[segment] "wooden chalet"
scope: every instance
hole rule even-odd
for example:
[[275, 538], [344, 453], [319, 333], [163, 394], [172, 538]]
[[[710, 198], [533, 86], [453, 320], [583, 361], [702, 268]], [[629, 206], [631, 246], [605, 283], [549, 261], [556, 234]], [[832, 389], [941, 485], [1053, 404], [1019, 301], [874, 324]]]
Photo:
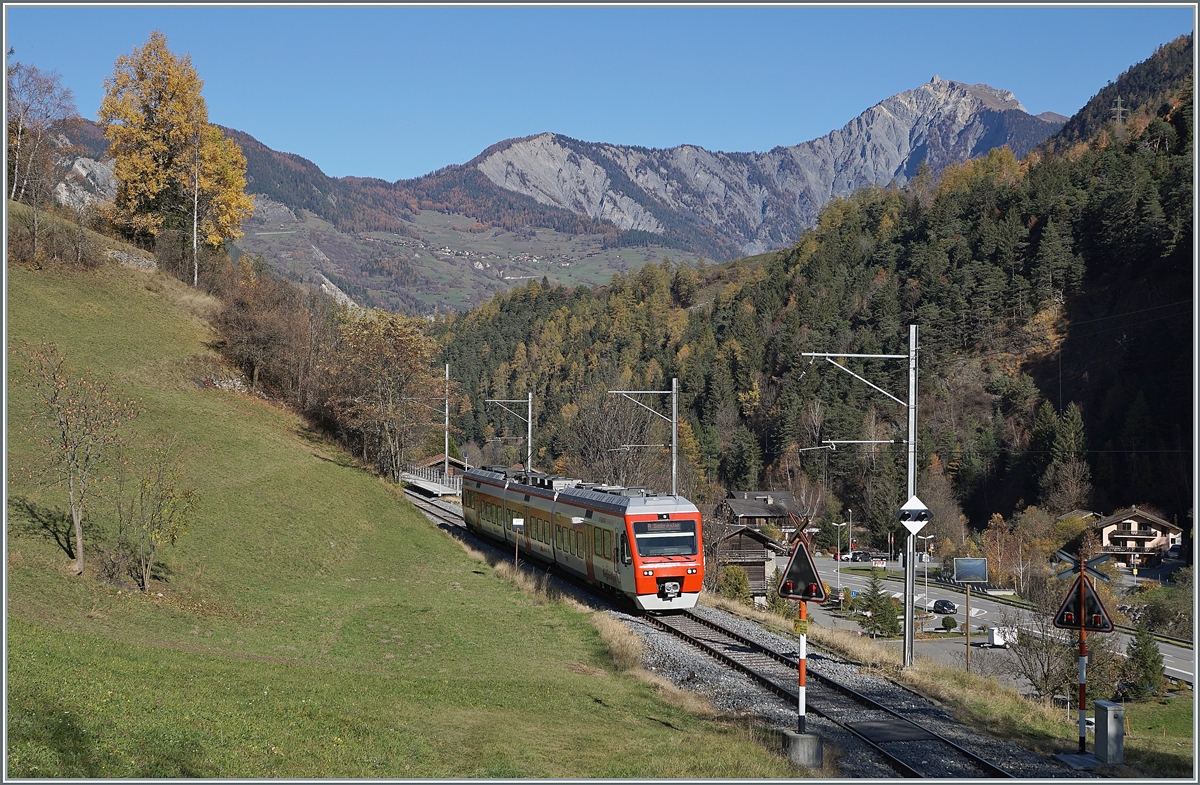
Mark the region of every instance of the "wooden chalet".
[[716, 558], [720, 569], [730, 566], [740, 566], [746, 571], [755, 605], [765, 606], [768, 589], [768, 583], [776, 568], [776, 556], [788, 554], [786, 546], [778, 543], [750, 526], [739, 526], [727, 532], [716, 547]]
[[729, 526], [743, 526], [760, 531], [764, 525], [771, 525], [783, 531], [785, 541], [789, 538], [796, 527], [788, 512], [799, 515], [799, 507], [793, 495], [785, 491], [734, 491], [716, 506], [713, 514], [716, 519]]

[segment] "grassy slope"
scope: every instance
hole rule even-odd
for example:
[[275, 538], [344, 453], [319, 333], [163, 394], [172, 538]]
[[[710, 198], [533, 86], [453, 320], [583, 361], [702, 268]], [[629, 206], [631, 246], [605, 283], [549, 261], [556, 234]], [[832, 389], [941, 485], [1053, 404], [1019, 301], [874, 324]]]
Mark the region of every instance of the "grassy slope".
[[[143, 446], [156, 435], [177, 434], [189, 479], [204, 496], [190, 534], [164, 554], [169, 577], [148, 597], [60, 571], [67, 557], [49, 538], [26, 532], [10, 507], [7, 534], [8, 776], [392, 777], [780, 777], [797, 773], [739, 728], [696, 717], [663, 701], [650, 687], [620, 674], [584, 613], [562, 605], [545, 605], [498, 578], [379, 481], [359, 470], [337, 448], [311, 437], [297, 418], [252, 397], [202, 389], [190, 380], [213, 363], [201, 314], [209, 304], [163, 276], [108, 266], [89, 274], [8, 268], [9, 362], [15, 375], [20, 341], [54, 340], [72, 365], [115, 376], [117, 389], [140, 400], [146, 410], [132, 429]], [[62, 493], [34, 485], [14, 470], [32, 460], [28, 435], [9, 427], [9, 496], [27, 495], [44, 510], [64, 510]], [[28, 395], [9, 376], [9, 426], [19, 426], [29, 411]], [[102, 502], [91, 519], [100, 530], [112, 522]]]

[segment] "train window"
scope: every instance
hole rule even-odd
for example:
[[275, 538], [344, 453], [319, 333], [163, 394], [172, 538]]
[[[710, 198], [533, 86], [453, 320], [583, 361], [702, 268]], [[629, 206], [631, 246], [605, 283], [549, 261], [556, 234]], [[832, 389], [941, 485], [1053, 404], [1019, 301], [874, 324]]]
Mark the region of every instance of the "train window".
[[595, 530], [593, 534], [593, 554], [597, 556], [603, 556], [604, 530]]
[[637, 551], [641, 556], [695, 555], [697, 550], [696, 522], [692, 520], [658, 520], [654, 521], [638, 522], [633, 523]]
[[620, 534], [621, 559], [624, 564], [632, 564], [632, 557], [630, 551], [628, 539], [625, 533]]

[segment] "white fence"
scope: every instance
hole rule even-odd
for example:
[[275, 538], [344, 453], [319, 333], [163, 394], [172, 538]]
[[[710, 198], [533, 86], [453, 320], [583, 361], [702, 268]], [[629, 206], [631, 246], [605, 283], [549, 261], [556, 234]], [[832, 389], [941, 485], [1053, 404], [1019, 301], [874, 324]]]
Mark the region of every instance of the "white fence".
[[407, 470], [408, 474], [425, 481], [441, 484], [452, 489], [457, 493], [461, 493], [462, 475], [444, 475], [440, 468], [427, 468], [410, 465]]

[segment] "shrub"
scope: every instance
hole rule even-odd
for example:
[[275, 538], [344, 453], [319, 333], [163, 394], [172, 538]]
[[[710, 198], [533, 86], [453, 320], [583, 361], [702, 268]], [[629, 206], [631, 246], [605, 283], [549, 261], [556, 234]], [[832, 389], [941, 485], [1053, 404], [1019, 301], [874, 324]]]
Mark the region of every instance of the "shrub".
[[718, 592], [726, 597], [751, 606], [753, 601], [748, 575], [743, 567], [735, 565], [729, 565], [722, 570], [718, 584]]

